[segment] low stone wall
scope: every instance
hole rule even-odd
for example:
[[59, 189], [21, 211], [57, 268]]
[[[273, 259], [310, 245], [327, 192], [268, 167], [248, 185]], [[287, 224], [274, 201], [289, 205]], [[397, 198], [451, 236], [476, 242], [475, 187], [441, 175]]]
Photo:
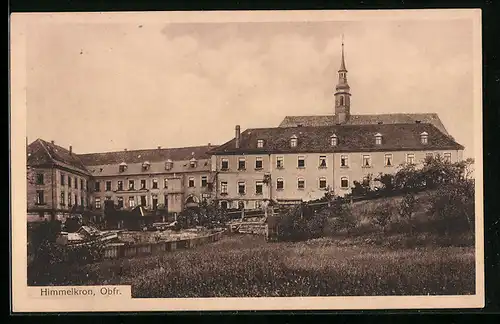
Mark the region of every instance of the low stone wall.
[[230, 232], [235, 233], [245, 234], [249, 234], [266, 235], [267, 233], [267, 224], [263, 224], [262, 222], [240, 222], [242, 223], [232, 224], [229, 226]]
[[220, 240], [225, 233], [225, 229], [221, 231], [205, 236], [179, 240], [175, 241], [167, 241], [155, 243], [148, 243], [134, 244], [132, 245], [124, 243], [114, 243], [105, 247], [104, 256], [107, 259], [116, 259], [126, 257], [133, 257], [138, 256], [159, 254], [180, 249], [188, 249], [208, 243]]

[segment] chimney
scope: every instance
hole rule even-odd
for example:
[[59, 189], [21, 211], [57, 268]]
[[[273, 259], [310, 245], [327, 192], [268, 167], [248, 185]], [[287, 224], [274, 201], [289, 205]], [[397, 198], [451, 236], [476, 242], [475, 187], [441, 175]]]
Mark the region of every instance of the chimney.
[[70, 156], [72, 153], [72, 147], [70, 144], [69, 149]]
[[51, 140], [51, 144], [55, 144], [54, 140]]
[[127, 149], [127, 148], [125, 148], [124, 150], [126, 153]]
[[158, 146], [158, 149], [161, 149], [161, 146]]
[[240, 148], [240, 125], [236, 125], [235, 130], [235, 148]]

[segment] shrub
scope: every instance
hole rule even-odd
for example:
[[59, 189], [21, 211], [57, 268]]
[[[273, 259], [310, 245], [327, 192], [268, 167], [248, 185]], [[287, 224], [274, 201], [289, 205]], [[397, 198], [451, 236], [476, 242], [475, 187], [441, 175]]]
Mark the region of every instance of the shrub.
[[33, 260], [28, 264], [28, 284], [33, 285], [45, 285], [52, 282], [54, 274], [60, 274], [54, 277], [64, 277], [72, 265], [81, 265], [102, 260], [104, 253], [104, 243], [95, 243], [86, 245], [71, 247], [61, 245], [55, 242], [60, 232], [61, 224], [59, 221], [50, 221], [52, 222], [43, 223], [31, 230], [28, 235], [29, 244], [31, 248], [33, 256]]
[[385, 232], [386, 228], [389, 223], [394, 210], [394, 206], [390, 201], [386, 201], [378, 205], [374, 211], [374, 215], [373, 222], [382, 229], [385, 234]]
[[353, 213], [352, 214], [352, 209], [350, 204], [347, 199], [339, 197], [334, 202], [330, 210], [332, 216], [336, 218], [337, 222], [337, 230], [346, 230], [349, 235], [351, 230], [355, 228], [358, 222]]
[[399, 205], [399, 214], [400, 216], [408, 221], [410, 225], [410, 235], [413, 234], [412, 216], [415, 210], [417, 201], [414, 195], [410, 193], [409, 193], [404, 196]]
[[432, 193], [429, 211], [436, 219], [436, 229], [440, 234], [449, 235], [451, 232], [458, 233], [469, 230], [470, 232], [474, 232], [475, 225], [474, 222], [475, 203], [474, 198], [474, 181], [470, 180], [462, 180], [456, 183], [450, 183], [443, 185], [436, 191]]
[[282, 241], [297, 241], [320, 237], [323, 235], [327, 220], [328, 212], [324, 209], [320, 211], [315, 211], [304, 204], [301, 205], [283, 212], [282, 216], [278, 222], [278, 239]]
[[393, 192], [395, 188], [394, 184], [395, 180], [394, 181], [395, 176], [392, 174], [384, 174], [380, 173], [378, 177], [373, 180], [379, 182], [380, 182], [381, 186], [380, 189], [382, 193], [391, 193]]
[[365, 196], [371, 193], [372, 191], [371, 187], [371, 183], [372, 179], [371, 178], [371, 174], [361, 181], [353, 181], [353, 185], [354, 185], [351, 189], [351, 194], [354, 196]]

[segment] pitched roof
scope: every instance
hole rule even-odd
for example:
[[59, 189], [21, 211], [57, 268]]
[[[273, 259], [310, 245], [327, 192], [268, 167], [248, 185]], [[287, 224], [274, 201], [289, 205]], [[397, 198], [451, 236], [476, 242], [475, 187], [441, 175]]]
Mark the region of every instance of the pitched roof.
[[128, 164], [148, 162], [152, 163], [157, 162], [164, 162], [168, 160], [177, 161], [189, 160], [193, 157], [199, 160], [202, 159], [207, 159], [210, 157], [207, 153], [214, 145], [199, 146], [175, 148], [167, 148], [135, 150], [120, 151], [100, 153], [96, 153], [80, 154], [78, 155], [85, 165], [91, 166], [98, 165], [103, 165], [118, 164], [124, 162]]
[[163, 174], [167, 172], [171, 174], [187, 172], [193, 172], [210, 171], [211, 168], [210, 159], [198, 159], [197, 163], [193, 168], [190, 164], [190, 160], [173, 161], [171, 168], [167, 171], [165, 168], [165, 161], [154, 162], [150, 163], [149, 169], [143, 171], [142, 162], [126, 164], [127, 168], [121, 172], [117, 163], [112, 164], [94, 165], [89, 165], [88, 168], [93, 176], [114, 176], [118, 175], [125, 176], [130, 175], [147, 174], [145, 175]]
[[[410, 124], [388, 124], [348, 125], [297, 127], [282, 127], [247, 129], [240, 135], [240, 149], [235, 149], [235, 138], [211, 151], [214, 154], [233, 154], [290, 153], [339, 152], [372, 151], [420, 150], [433, 149], [463, 149], [463, 147], [448, 136], [444, 134], [432, 124], [422, 123], [414, 123]], [[428, 144], [422, 144], [420, 134], [424, 131], [428, 133]], [[298, 136], [298, 143], [296, 147], [290, 147], [290, 138], [294, 135]], [[338, 145], [332, 148], [330, 138], [334, 133], [338, 138]], [[378, 133], [382, 134], [382, 144], [375, 145], [375, 135]], [[264, 139], [264, 148], [257, 148], [257, 139]]]
[[[346, 124], [349, 125], [374, 124], [382, 123], [388, 124], [414, 123], [419, 120], [422, 123], [429, 123], [433, 125], [446, 135], [449, 135], [439, 117], [436, 113], [392, 113], [390, 114], [353, 115], [352, 114]], [[300, 125], [305, 126], [327, 126], [336, 125], [337, 123], [335, 115], [312, 115], [310, 116], [286, 116], [280, 124], [279, 127], [296, 127]]]
[[28, 146], [27, 153], [28, 153], [27, 160], [28, 165], [33, 166], [38, 166], [54, 164], [64, 167], [70, 168], [88, 175], [88, 172], [85, 166], [82, 162], [77, 154], [73, 153], [66, 149], [50, 142], [47, 142], [41, 139], [37, 139]]

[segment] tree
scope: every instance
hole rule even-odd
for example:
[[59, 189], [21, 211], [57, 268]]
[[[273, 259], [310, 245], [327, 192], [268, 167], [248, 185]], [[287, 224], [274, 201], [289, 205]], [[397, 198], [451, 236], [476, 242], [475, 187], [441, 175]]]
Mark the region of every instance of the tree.
[[392, 203], [388, 201], [386, 201], [377, 206], [375, 210], [375, 216], [373, 220], [373, 221], [377, 226], [381, 227], [384, 233], [385, 233], [387, 225], [388, 225], [393, 212], [394, 207]]
[[435, 216], [437, 220], [436, 228], [440, 234], [448, 235], [451, 231], [458, 232], [467, 229], [471, 232], [474, 232], [475, 224], [475, 219], [474, 180], [470, 179], [464, 179], [455, 183], [448, 183], [440, 186], [438, 190], [431, 195], [431, 202], [429, 212]]
[[394, 177], [394, 183], [396, 190], [404, 192], [412, 192], [420, 190], [424, 187], [424, 180], [423, 175], [421, 171], [417, 169], [415, 164], [403, 164], [397, 172]]
[[417, 201], [415, 197], [412, 193], [407, 193], [403, 198], [400, 203], [399, 208], [399, 212], [400, 216], [408, 221], [410, 225], [410, 235], [414, 234], [413, 233], [412, 215], [413, 215], [416, 205]]
[[339, 229], [345, 229], [348, 235], [352, 229], [356, 226], [357, 222], [355, 216], [353, 215], [351, 206], [348, 200], [342, 197], [338, 197], [334, 202], [330, 210], [331, 215], [336, 218]]
[[379, 182], [380, 182], [382, 186], [381, 186], [380, 190], [384, 193], [391, 193], [393, 192], [395, 188], [394, 181], [395, 176], [392, 174], [386, 174], [380, 173], [378, 177], [373, 180]]
[[372, 191], [371, 187], [372, 179], [372, 175], [368, 174], [361, 182], [357, 181], [353, 181], [353, 185], [355, 185], [351, 188], [351, 192], [353, 196], [365, 196], [369, 195]]

